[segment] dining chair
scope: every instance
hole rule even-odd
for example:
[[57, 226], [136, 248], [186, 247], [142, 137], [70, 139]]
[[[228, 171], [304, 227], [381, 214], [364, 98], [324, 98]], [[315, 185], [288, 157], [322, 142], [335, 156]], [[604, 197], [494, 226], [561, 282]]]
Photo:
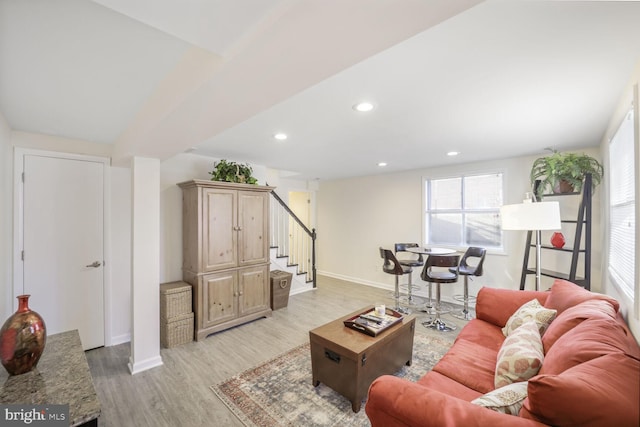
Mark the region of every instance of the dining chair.
[[440, 316], [448, 311], [443, 308], [441, 300], [441, 283], [454, 283], [458, 281], [458, 273], [457, 266], [459, 265], [460, 257], [459, 253], [452, 255], [430, 255], [425, 262], [421, 276], [422, 280], [436, 284], [436, 290], [435, 317], [421, 323], [423, 326], [443, 332], [452, 331], [456, 329], [455, 325], [444, 322]]
[[[418, 254], [407, 251], [408, 248], [417, 248], [420, 246], [416, 243], [395, 243], [394, 248], [395, 255], [401, 265], [411, 267], [420, 267], [424, 265], [424, 259], [422, 254]], [[417, 285], [415, 285], [412, 279], [412, 272], [408, 273], [407, 292], [407, 296], [401, 295], [400, 297], [400, 301], [410, 307], [415, 307], [424, 304], [424, 299], [414, 296], [413, 291], [418, 289]]]
[[382, 268], [384, 272], [395, 276], [394, 298], [395, 304], [394, 310], [408, 315], [408, 310], [400, 306], [400, 294], [399, 277], [403, 275], [412, 273], [413, 268], [409, 266], [402, 266], [391, 250], [380, 247], [379, 250], [381, 258], [383, 258], [384, 262]]
[[451, 313], [452, 316], [464, 320], [471, 320], [473, 317], [469, 310], [469, 302], [475, 302], [476, 298], [475, 296], [469, 296], [469, 292], [468, 281], [469, 277], [478, 277], [483, 275], [483, 264], [486, 254], [486, 249], [479, 247], [469, 247], [462, 257], [458, 266], [449, 270], [457, 269], [458, 274], [464, 276], [463, 295], [454, 295], [454, 299], [463, 302], [463, 306], [462, 310], [458, 310]]

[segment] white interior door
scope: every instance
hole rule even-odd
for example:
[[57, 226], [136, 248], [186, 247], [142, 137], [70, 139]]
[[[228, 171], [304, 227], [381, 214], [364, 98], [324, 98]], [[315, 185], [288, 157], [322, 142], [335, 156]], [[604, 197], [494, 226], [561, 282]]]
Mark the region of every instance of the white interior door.
[[24, 178], [22, 196], [23, 218], [23, 293], [31, 295], [29, 306], [43, 316], [49, 335], [78, 328], [84, 349], [99, 347], [105, 344], [104, 327], [104, 172], [105, 162], [42, 155], [25, 154], [23, 158]]

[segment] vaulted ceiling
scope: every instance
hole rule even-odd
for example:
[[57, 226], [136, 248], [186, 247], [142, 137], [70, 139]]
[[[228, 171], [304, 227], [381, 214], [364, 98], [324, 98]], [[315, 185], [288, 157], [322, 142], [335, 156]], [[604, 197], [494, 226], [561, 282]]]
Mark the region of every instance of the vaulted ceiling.
[[[111, 145], [116, 163], [135, 155], [166, 159], [184, 151], [247, 162], [287, 171], [301, 179], [330, 179], [545, 152], [544, 148], [567, 149], [598, 145], [640, 54], [640, 2], [427, 0], [0, 0], [0, 111], [13, 130], [53, 135]], [[375, 107], [368, 114], [355, 111], [351, 106], [366, 99]], [[289, 135], [283, 142], [272, 138], [279, 131]], [[460, 151], [455, 158], [445, 156], [448, 151]]]

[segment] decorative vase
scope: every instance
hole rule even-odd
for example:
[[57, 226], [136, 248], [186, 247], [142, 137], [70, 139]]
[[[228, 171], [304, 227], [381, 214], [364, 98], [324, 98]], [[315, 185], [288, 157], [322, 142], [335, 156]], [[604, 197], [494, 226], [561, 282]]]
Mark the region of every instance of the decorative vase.
[[30, 295], [18, 295], [19, 305], [18, 310], [6, 320], [0, 331], [0, 355], [1, 363], [10, 375], [19, 375], [30, 371], [35, 368], [40, 358], [46, 343], [46, 329], [44, 321], [38, 313], [30, 309], [28, 303]]
[[560, 232], [554, 232], [552, 235], [551, 239], [551, 243], [554, 247], [559, 248], [565, 247], [564, 246], [566, 242], [564, 237], [562, 233]]

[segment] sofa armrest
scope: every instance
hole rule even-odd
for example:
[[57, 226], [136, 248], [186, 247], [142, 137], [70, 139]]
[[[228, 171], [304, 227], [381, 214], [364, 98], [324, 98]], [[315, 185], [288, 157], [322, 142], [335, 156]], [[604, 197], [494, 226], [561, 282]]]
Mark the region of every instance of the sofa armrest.
[[499, 327], [504, 327], [510, 316], [519, 308], [524, 304], [535, 298], [539, 300], [540, 304], [544, 305], [549, 293], [540, 291], [499, 289], [499, 288], [482, 287], [478, 293], [475, 310], [476, 310], [476, 317]]
[[410, 381], [392, 376], [386, 375], [376, 379], [370, 387], [365, 409], [373, 427], [437, 426], [494, 427], [517, 427], [521, 426], [538, 427], [545, 425], [536, 421], [511, 415], [502, 414], [440, 392]]

